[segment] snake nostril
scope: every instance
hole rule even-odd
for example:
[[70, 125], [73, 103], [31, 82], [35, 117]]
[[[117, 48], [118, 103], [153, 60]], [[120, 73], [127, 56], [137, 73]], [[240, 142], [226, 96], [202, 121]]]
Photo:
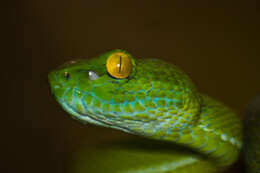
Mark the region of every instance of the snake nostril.
[[68, 80], [70, 79], [70, 74], [67, 72], [65, 72], [64, 75], [65, 79]]

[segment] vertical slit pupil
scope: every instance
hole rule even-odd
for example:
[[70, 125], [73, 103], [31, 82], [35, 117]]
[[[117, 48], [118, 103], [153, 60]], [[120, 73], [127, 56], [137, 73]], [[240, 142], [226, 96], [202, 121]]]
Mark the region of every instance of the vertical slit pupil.
[[119, 74], [121, 71], [121, 67], [122, 61], [122, 57], [120, 55], [120, 63], [119, 70]]

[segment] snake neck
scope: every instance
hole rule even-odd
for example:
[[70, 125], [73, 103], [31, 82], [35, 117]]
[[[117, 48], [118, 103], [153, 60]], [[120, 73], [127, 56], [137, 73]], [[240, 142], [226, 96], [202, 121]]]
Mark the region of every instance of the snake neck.
[[201, 112], [197, 121], [194, 123], [177, 130], [176, 128], [172, 128], [171, 132], [167, 134], [159, 132], [151, 137], [172, 142], [183, 145], [196, 151], [213, 160], [220, 166], [226, 166], [231, 164], [237, 160], [240, 151], [242, 146], [242, 128], [241, 121], [235, 113], [230, 109], [224, 105], [206, 96], [202, 95], [201, 97], [202, 101], [201, 108]]

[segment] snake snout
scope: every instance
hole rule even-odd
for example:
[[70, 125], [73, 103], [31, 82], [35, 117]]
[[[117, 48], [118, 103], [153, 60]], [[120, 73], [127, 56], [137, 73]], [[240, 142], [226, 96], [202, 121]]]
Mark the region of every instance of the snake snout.
[[58, 89], [62, 87], [57, 78], [56, 72], [55, 71], [51, 71], [53, 72], [50, 72], [48, 76], [48, 80], [50, 84], [51, 90], [53, 92]]

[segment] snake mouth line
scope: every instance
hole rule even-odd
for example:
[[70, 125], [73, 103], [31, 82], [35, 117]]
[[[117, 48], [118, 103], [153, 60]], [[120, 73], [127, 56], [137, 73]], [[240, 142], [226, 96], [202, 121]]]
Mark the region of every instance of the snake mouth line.
[[62, 103], [62, 105], [65, 109], [66, 110], [73, 115], [72, 117], [80, 121], [82, 121], [86, 123], [89, 123], [96, 124], [96, 125], [108, 127], [121, 130], [127, 132], [127, 133], [136, 134], [128, 128], [118, 125], [118, 123], [114, 124], [108, 122], [94, 117], [89, 114], [83, 114], [76, 110], [75, 108], [65, 101], [64, 101], [60, 103]]

